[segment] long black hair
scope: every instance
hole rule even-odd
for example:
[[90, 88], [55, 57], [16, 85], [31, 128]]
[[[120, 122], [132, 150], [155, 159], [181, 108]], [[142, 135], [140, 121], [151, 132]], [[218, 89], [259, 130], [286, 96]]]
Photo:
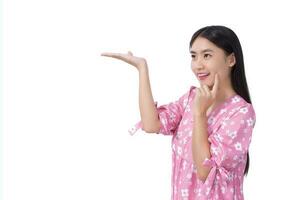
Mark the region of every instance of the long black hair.
[[[226, 56], [231, 55], [229, 54], [234, 53], [236, 62], [231, 71], [231, 83], [236, 93], [242, 97], [249, 103], [251, 104], [251, 101], [245, 74], [244, 63], [242, 49], [241, 45], [237, 36], [230, 28], [223, 26], [211, 25], [213, 26], [207, 26], [200, 29], [195, 32], [192, 37], [190, 41], [190, 49], [196, 38], [201, 37], [208, 39], [209, 41], [213, 43], [220, 48], [225, 52]], [[249, 150], [247, 153], [247, 161], [244, 173], [244, 175], [247, 175], [249, 168], [250, 163]]]

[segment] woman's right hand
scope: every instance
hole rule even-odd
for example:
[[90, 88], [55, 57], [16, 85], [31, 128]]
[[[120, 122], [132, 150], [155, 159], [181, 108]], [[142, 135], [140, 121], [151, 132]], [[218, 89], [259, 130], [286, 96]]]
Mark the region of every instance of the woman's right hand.
[[133, 53], [130, 51], [129, 50], [127, 54], [120, 53], [116, 53], [106, 52], [101, 53], [101, 56], [105, 56], [115, 58], [121, 60], [122, 60], [135, 67], [139, 70], [143, 67], [146, 67], [147, 65], [147, 63], [145, 58], [133, 56]]

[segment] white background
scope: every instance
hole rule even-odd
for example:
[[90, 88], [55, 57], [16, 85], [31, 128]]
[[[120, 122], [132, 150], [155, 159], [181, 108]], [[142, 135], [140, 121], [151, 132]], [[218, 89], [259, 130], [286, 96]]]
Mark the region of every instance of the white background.
[[4, 200], [50, 200], [83, 199], [94, 200], [98, 199], [165, 200], [171, 197], [171, 137], [147, 134], [141, 131], [132, 136], [126, 131], [139, 120], [138, 97], [138, 74], [135, 68], [124, 62], [99, 55], [106, 51], [125, 53], [130, 49], [135, 55], [147, 58], [153, 95], [158, 104], [164, 104], [175, 100], [191, 86], [198, 84], [190, 69], [190, 58], [188, 47], [192, 34], [201, 27], [209, 25], [225, 25], [235, 31], [242, 45], [248, 84], [257, 119], [250, 148], [250, 171], [244, 182], [245, 199], [300, 199], [297, 181], [300, 177], [299, 150], [299, 52], [299, 9], [293, 1], [250, 1], [246, 2], [234, 1], [185, 1], [180, 3], [173, 1], [111, 1], [88, 0], [82, 1], [54, 0], [50, 1], [40, 0], [4, 0], [3, 5], [4, 66], [3, 70], [4, 82], [4, 133], [3, 137], [4, 193]]

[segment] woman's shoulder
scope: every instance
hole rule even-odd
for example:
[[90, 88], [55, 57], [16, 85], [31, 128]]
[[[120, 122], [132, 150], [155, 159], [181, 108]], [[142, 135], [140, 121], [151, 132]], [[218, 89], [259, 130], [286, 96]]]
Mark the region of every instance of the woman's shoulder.
[[240, 99], [241, 103], [239, 105], [241, 110], [241, 108], [247, 108], [254, 112], [255, 112], [254, 109], [254, 108], [253, 104], [246, 101], [242, 96], [238, 95], [235, 95]]
[[188, 100], [192, 99], [190, 98], [193, 97], [193, 95], [194, 95], [196, 90], [195, 90], [197, 87], [193, 85], [190, 85], [188, 91], [186, 93], [187, 97], [188, 95]]
[[228, 107], [229, 107], [229, 113], [228, 111], [229, 116], [228, 116], [229, 118], [235, 116], [240, 115], [244, 115], [244, 117], [249, 117], [256, 118], [256, 116], [254, 108], [252, 104], [252, 103], [247, 102], [243, 97], [237, 94], [232, 98], [230, 103]]
[[195, 90], [197, 87], [193, 85], [190, 85], [187, 93], [189, 93], [190, 94], [195, 92]]

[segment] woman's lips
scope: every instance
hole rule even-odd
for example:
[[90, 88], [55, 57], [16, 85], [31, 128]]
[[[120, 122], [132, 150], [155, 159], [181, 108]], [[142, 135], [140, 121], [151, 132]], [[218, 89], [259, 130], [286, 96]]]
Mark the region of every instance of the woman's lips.
[[207, 78], [210, 74], [211, 73], [202, 73], [200, 74], [201, 73], [197, 74], [198, 79], [203, 80]]

